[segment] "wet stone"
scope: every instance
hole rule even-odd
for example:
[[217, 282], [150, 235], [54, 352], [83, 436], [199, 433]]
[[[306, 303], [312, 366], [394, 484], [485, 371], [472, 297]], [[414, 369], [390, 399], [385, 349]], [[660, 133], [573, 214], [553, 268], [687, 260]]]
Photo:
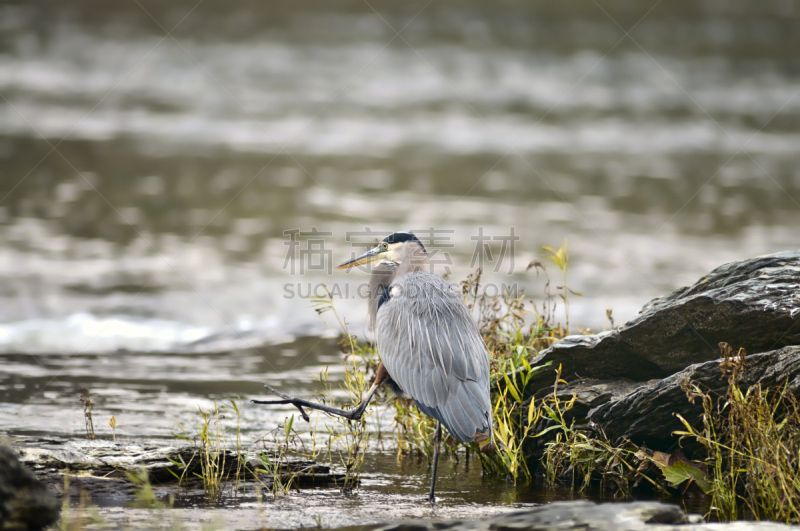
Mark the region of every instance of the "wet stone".
[[[701, 400], [690, 402], [683, 388], [687, 382], [693, 382], [716, 396], [724, 396], [728, 386], [728, 379], [723, 376], [722, 364], [726, 361], [721, 359], [693, 365], [665, 379], [643, 384], [628, 394], [613, 397], [588, 412], [586, 418], [602, 426], [606, 434], [612, 438], [626, 438], [639, 445], [646, 444], [649, 448], [665, 450], [676, 443], [676, 438], [671, 435], [672, 431], [684, 429], [676, 414], [680, 415], [693, 425], [699, 425], [703, 412]], [[800, 391], [800, 346], [793, 346], [769, 352], [748, 356], [744, 360], [744, 367], [737, 377], [737, 383], [744, 392], [751, 386], [758, 383], [767, 388], [774, 388], [786, 384], [796, 396]], [[692, 450], [701, 451], [691, 439], [685, 439], [681, 444], [682, 450], [691, 456]]]
[[[586, 422], [589, 411], [608, 402], [622, 397], [641, 387], [641, 383], [623, 379], [613, 380], [600, 380], [582, 379], [559, 385], [555, 395], [561, 402], [568, 402], [575, 396], [574, 406], [565, 414], [565, 418], [569, 423], [574, 419], [576, 423]], [[552, 395], [553, 387], [541, 389], [533, 398], [539, 400]]]
[[[636, 318], [610, 331], [593, 335], [566, 337], [533, 359], [533, 365], [551, 361], [553, 367], [563, 366], [562, 377], [568, 381], [585, 378], [594, 379], [625, 379], [641, 382], [669, 376], [684, 369], [689, 365], [719, 358], [719, 342], [727, 342], [737, 351], [740, 347], [753, 354], [800, 344], [800, 252], [794, 251], [762, 256], [722, 265], [695, 283], [646, 304]], [[545, 370], [533, 377], [526, 388], [529, 396], [553, 384], [552, 371]]]
[[[679, 506], [656, 502], [608, 503], [597, 504], [586, 501], [553, 502], [552, 503], [520, 511], [502, 514], [481, 520], [420, 520], [380, 526], [361, 527], [360, 530], [381, 531], [440, 531], [444, 530], [463, 531], [666, 531], [738, 531], [753, 530], [757, 531], [788, 530], [791, 526], [765, 522], [735, 522], [726, 524], [712, 523], [702, 523], [699, 515], [687, 515]], [[344, 528], [352, 531], [357, 528]]]
[[[731, 355], [745, 354], [745, 368], [736, 378], [743, 390], [759, 382], [766, 388], [788, 383], [796, 394], [800, 388], [800, 346], [800, 319], [800, 252], [784, 252], [722, 265], [693, 284], [646, 304], [637, 318], [611, 331], [593, 335], [566, 337], [538, 355], [532, 364], [552, 361], [551, 367], [563, 367], [562, 377], [569, 384], [559, 386], [556, 395], [563, 403], [575, 399], [566, 421], [599, 429], [612, 440], [627, 438], [636, 444], [667, 451], [678, 441], [672, 432], [684, 428], [675, 415], [679, 414], [690, 422], [697, 422], [702, 414], [701, 404], [689, 402], [683, 387], [690, 381], [709, 391], [723, 394], [729, 383], [723, 372], [725, 361], [720, 352], [727, 351]], [[540, 400], [553, 394], [554, 373], [546, 369], [533, 376], [526, 388], [526, 396]], [[527, 445], [526, 452], [533, 463], [546, 440], [542, 439]], [[691, 453], [691, 440], [684, 449]]]
[[[152, 446], [122, 443], [100, 440], [82, 440], [55, 438], [18, 438], [15, 445], [20, 460], [34, 471], [44, 484], [56, 487], [64, 486], [67, 474], [70, 494], [75, 495], [85, 492], [94, 497], [126, 499], [134, 495], [134, 486], [128, 474], [141, 474], [142, 470], [146, 471], [148, 480], [160, 489], [158, 494], [169, 494], [172, 490], [180, 488], [178, 478], [183, 478], [183, 486], [202, 488], [202, 483], [196, 475], [201, 473], [200, 449], [189, 445], [181, 446]], [[280, 463], [280, 477], [283, 483], [290, 479], [296, 487], [335, 485], [343, 479], [341, 475], [332, 472], [330, 467], [318, 464], [313, 461], [297, 458], [283, 458]], [[242, 479], [260, 482], [266, 488], [271, 488], [273, 476], [260, 472], [264, 466], [257, 456], [250, 455], [242, 472]], [[238, 460], [235, 452], [228, 450], [218, 456], [224, 459], [225, 474], [233, 479]]]
[[22, 464], [13, 450], [5, 446], [0, 446], [0, 529], [5, 530], [32, 529], [39, 529], [56, 522], [60, 512], [60, 504], [56, 498], [35, 475]]

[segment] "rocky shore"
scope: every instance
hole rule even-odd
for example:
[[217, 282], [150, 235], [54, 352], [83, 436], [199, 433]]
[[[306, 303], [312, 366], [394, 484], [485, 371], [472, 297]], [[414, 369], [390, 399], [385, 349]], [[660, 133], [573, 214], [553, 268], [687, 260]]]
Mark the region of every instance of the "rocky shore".
[[[730, 263], [719, 267], [695, 283], [646, 304], [636, 318], [610, 331], [592, 335], [568, 336], [540, 353], [531, 364], [552, 362], [551, 367], [562, 367], [562, 378], [569, 383], [558, 388], [558, 396], [567, 400], [577, 397], [569, 416], [578, 424], [594, 424], [613, 440], [626, 439], [654, 450], [669, 451], [676, 446], [677, 438], [672, 432], [684, 428], [676, 414], [693, 423], [698, 422], [702, 413], [701, 404], [689, 402], [682, 386], [691, 381], [712, 392], [723, 392], [728, 386], [722, 370], [731, 361], [723, 356], [727, 352], [745, 367], [736, 379], [744, 390], [759, 382], [766, 388], [787, 384], [795, 396], [800, 388], [800, 252], [783, 252]], [[526, 396], [540, 399], [553, 392], [554, 370], [542, 370], [530, 380], [525, 390]], [[536, 460], [543, 440], [529, 449], [531, 462]], [[692, 453], [691, 444], [683, 450]]]
[[[120, 474], [145, 466], [157, 477], [168, 478], [169, 460], [186, 449], [137, 447], [130, 445], [96, 444], [91, 441], [18, 441], [16, 452], [0, 446], [0, 530], [41, 529], [57, 521], [60, 507], [56, 486], [67, 466], [75, 467], [69, 484], [97, 497], [118, 496], [133, 499], [130, 482], [125, 483]], [[267, 511], [273, 518], [271, 527], [287, 529], [305, 527], [303, 512], [318, 511], [320, 528], [334, 528], [351, 531], [600, 531], [778, 531], [792, 526], [767, 522], [703, 523], [701, 515], [687, 514], [680, 506], [658, 502], [631, 502], [595, 503], [579, 500], [551, 503], [521, 510], [501, 512], [492, 516], [443, 519], [392, 519], [389, 511], [377, 516], [366, 510], [362, 516], [369, 521], [387, 522], [370, 524], [354, 522], [347, 528], [348, 520], [336, 515], [328, 515], [324, 507], [307, 506], [291, 500], [289, 508], [272, 508]], [[122, 522], [124, 528], [169, 528], [179, 524], [183, 529], [208, 529], [210, 518], [216, 514], [216, 528], [223, 529], [229, 526], [244, 530], [263, 529], [264, 509], [242, 507], [232, 511], [228, 519], [203, 507], [170, 509], [171, 517], [164, 513], [127, 504], [119, 506], [108, 525]], [[421, 499], [408, 503], [430, 507], [422, 513], [437, 514], [432, 506]], [[36, 470], [41, 482], [22, 464], [22, 460]], [[157, 484], [160, 489], [175, 487], [175, 481]], [[315, 482], [332, 479], [321, 471]], [[275, 518], [276, 509], [286, 515]], [[323, 521], [340, 525], [325, 526]]]

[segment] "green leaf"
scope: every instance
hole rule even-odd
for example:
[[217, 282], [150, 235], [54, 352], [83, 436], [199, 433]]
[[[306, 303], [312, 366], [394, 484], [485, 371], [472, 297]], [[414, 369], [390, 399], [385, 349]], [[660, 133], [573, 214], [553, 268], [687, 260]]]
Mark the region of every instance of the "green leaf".
[[288, 440], [290, 436], [292, 427], [294, 420], [294, 415], [292, 414], [289, 419], [285, 426], [286, 439]]
[[511, 381], [506, 374], [503, 374], [507, 387], [507, 388], [517, 402], [522, 402], [519, 392], [516, 387]]
[[549, 432], [556, 429], [560, 429], [563, 427], [560, 425], [552, 425], [538, 433], [532, 437], [537, 438], [544, 435]]
[[676, 413], [675, 416], [683, 423], [687, 430], [686, 432], [674, 431], [673, 434], [679, 435], [683, 435], [700, 437], [700, 435], [681, 415]]
[[563, 271], [567, 269], [568, 263], [568, 257], [566, 243], [565, 241], [565, 245], [556, 251], [549, 247], [542, 247], [546, 250], [551, 253], [550, 259]]
[[[531, 397], [530, 404], [528, 414], [528, 426], [530, 427], [533, 423], [534, 416], [536, 412], [535, 404], [535, 400]], [[538, 415], [536, 415], [537, 417], [538, 419]]]
[[704, 493], [709, 494], [712, 488], [707, 476], [697, 467], [683, 461], [679, 461], [673, 465], [666, 467], [660, 467], [665, 479], [675, 487], [687, 480], [694, 480], [700, 487]]
[[556, 412], [549, 408], [545, 409], [549, 418], [555, 422], [560, 424], [561, 420], [556, 413]]

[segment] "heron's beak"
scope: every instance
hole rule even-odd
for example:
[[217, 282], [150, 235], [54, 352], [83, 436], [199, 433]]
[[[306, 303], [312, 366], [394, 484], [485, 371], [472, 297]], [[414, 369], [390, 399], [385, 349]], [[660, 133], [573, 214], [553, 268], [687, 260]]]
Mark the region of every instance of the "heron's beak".
[[345, 269], [366, 264], [380, 259], [383, 252], [380, 247], [375, 247], [367, 252], [336, 267], [336, 269]]

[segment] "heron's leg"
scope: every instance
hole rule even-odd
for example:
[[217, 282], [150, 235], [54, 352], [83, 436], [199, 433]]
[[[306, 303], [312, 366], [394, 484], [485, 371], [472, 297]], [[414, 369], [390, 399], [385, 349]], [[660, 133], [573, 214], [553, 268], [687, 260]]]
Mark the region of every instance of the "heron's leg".
[[437, 427], [434, 434], [434, 451], [432, 469], [432, 474], [429, 498], [430, 503], [435, 503], [435, 498], [434, 494], [440, 448], [440, 444], [442, 432], [441, 422], [437, 422]]
[[333, 407], [303, 399], [289, 396], [275, 389], [265, 382], [264, 385], [268, 390], [283, 400], [263, 401], [259, 401], [253, 400], [252, 403], [261, 404], [290, 404], [298, 408], [304, 420], [309, 421], [309, 418], [303, 408], [315, 409], [329, 414], [338, 416], [352, 420], [359, 420], [380, 385], [385, 381], [389, 379], [389, 375], [382, 363], [380, 363], [377, 370], [377, 376], [367, 394], [367, 395], [357, 407], [348, 410]]

